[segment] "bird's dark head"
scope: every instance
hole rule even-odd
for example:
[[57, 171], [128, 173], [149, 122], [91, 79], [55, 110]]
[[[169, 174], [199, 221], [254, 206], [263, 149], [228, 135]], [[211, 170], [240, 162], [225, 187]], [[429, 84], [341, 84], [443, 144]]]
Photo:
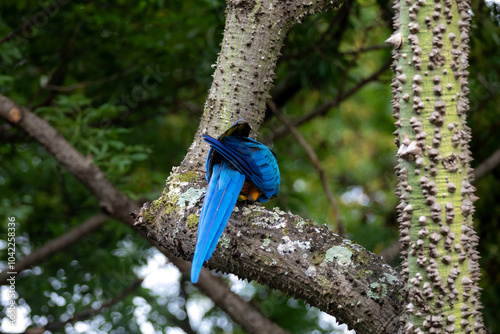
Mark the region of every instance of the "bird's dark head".
[[250, 125], [242, 119], [240, 119], [227, 130], [220, 136], [219, 136], [218, 140], [220, 140], [225, 137], [230, 136], [237, 136], [248, 137], [250, 133], [251, 129]]

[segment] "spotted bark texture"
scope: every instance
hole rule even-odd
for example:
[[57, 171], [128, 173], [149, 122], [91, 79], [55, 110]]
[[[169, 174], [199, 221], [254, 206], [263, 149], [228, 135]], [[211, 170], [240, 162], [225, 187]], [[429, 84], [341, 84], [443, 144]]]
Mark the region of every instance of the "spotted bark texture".
[[476, 250], [478, 238], [473, 229], [472, 215], [474, 211], [473, 202], [477, 200], [472, 184], [473, 172], [469, 165], [470, 159], [469, 143], [472, 134], [466, 124], [466, 113], [468, 109], [467, 73], [469, 46], [470, 7], [468, 0], [395, 0], [395, 33], [388, 42], [394, 45], [393, 109], [397, 127], [395, 143], [398, 147], [398, 164], [396, 168], [399, 182], [396, 192], [400, 199], [399, 212], [400, 233], [404, 259], [402, 277], [405, 281], [409, 302], [406, 308], [407, 318], [405, 332], [410, 333], [485, 333], [480, 309], [478, 281], [479, 277], [478, 254]]
[[[206, 263], [207, 267], [266, 284], [328, 312], [360, 333], [402, 333], [401, 316], [404, 312], [404, 303], [401, 293], [403, 286], [396, 271], [364, 248], [331, 232], [326, 228], [278, 209], [270, 210], [258, 205], [246, 205], [238, 203], [211, 259]], [[176, 255], [190, 261], [193, 255], [201, 206], [206, 189], [204, 166], [208, 145], [201, 140], [201, 134], [206, 133], [216, 137], [237, 120], [242, 118], [249, 122], [253, 129], [251, 136], [255, 136], [264, 117], [266, 100], [273, 81], [276, 62], [288, 30], [308, 15], [339, 6], [341, 1], [231, 1], [227, 4], [225, 29], [218, 58], [214, 66], [214, 79], [205, 104], [203, 117], [194, 140], [183, 162], [172, 171], [161, 197], [135, 213], [136, 225], [160, 245]]]
[[[342, 238], [320, 225], [276, 208], [269, 210], [260, 205], [247, 205], [238, 202], [211, 259], [205, 265], [209, 268], [228, 273], [264, 284], [307, 302], [336, 317], [338, 321], [346, 323], [358, 333], [401, 333], [402, 327], [401, 316], [405, 310], [402, 295], [403, 285], [398, 273], [374, 254], [347, 239]], [[193, 258], [200, 211], [207, 184], [203, 172], [192, 171], [188, 172], [175, 167], [167, 182], [167, 186], [160, 198], [154, 202], [145, 204], [135, 216], [137, 226], [143, 230], [147, 236], [176, 256], [189, 261]]]
[[201, 134], [217, 135], [223, 132], [239, 119], [244, 119], [249, 122], [253, 130], [251, 136], [255, 138], [265, 115], [266, 101], [270, 96], [269, 91], [275, 78], [274, 70], [285, 38], [289, 29], [306, 17], [315, 13], [338, 7], [342, 4], [342, 0], [328, 1], [298, 1], [264, 0], [258, 1], [236, 0], [228, 0], [226, 11], [226, 23], [220, 51], [216, 63], [211, 66], [214, 68], [213, 81], [204, 106], [204, 112], [197, 133], [183, 164], [192, 166], [204, 160], [209, 147], [201, 140]]

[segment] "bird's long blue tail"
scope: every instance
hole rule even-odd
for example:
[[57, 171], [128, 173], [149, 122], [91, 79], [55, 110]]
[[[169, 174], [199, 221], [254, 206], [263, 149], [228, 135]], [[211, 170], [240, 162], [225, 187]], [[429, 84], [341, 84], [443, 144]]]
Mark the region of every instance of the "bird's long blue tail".
[[222, 161], [221, 163], [214, 165], [212, 177], [210, 179], [208, 187], [202, 208], [198, 229], [197, 242], [191, 270], [191, 280], [194, 284], [198, 281], [200, 272], [203, 262], [209, 259], [214, 251], [218, 241], [229, 219], [245, 180], [245, 176], [237, 170], [227, 161]]

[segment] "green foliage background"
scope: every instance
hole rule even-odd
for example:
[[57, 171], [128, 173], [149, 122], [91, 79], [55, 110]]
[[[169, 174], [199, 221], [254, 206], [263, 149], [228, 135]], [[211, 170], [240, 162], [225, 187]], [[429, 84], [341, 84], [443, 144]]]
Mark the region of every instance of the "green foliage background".
[[[47, 1], [5, 0], [0, 3], [0, 92], [46, 119], [83, 154], [89, 155], [119, 189], [139, 202], [157, 198], [172, 167], [180, 163], [195, 133], [211, 78], [224, 26], [224, 2], [219, 0], [153, 1]], [[338, 106], [298, 127], [318, 155], [340, 208], [340, 214], [350, 238], [374, 252], [380, 252], [397, 240], [394, 155], [390, 84], [392, 73], [386, 69], [376, 80], [367, 84]], [[293, 120], [340, 96], [383, 66], [391, 52], [382, 42], [391, 34], [391, 4], [385, 0], [347, 1], [340, 10], [311, 17], [290, 32], [279, 61], [273, 97], [288, 118]], [[41, 326], [56, 320], [63, 320], [91, 307], [95, 308], [119, 293], [142, 275], [140, 269], [156, 254], [145, 241], [119, 222], [110, 220], [103, 228], [20, 276], [17, 282], [18, 304], [30, 310], [28, 316], [32, 326]], [[34, 140], [2, 121], [0, 125], [0, 233], [6, 237], [7, 216], [17, 220], [17, 258], [22, 257], [99, 212], [97, 200]], [[470, 90], [473, 165], [478, 165], [500, 147], [500, 140], [496, 133], [499, 123], [500, 58], [497, 51], [500, 47], [499, 8], [474, 1], [470, 61]], [[201, 302], [199, 292], [180, 278], [175, 295], [164, 295], [143, 286], [111, 308], [86, 321], [87, 326], [104, 333], [140, 332], [140, 323], [148, 321], [155, 330], [197, 327], [186, 312], [186, 305]], [[314, 168], [302, 147], [289, 134], [274, 140], [271, 144], [278, 157], [283, 182], [279, 198], [270, 204], [334, 227], [335, 220]], [[500, 172], [497, 168], [476, 183], [478, 200], [475, 222], [481, 238], [480, 244], [484, 314], [490, 332], [500, 332], [500, 323], [495, 311], [500, 307], [499, 260]], [[318, 311], [275, 291], [252, 283], [245, 288], [247, 299], [268, 317], [295, 333], [328, 333], [333, 328], [321, 321]], [[242, 333], [242, 329], [217, 308], [208, 305], [202, 319], [209, 325], [200, 331]], [[260, 140], [269, 139], [282, 125], [270, 112], [260, 133]], [[136, 309], [149, 309], [144, 320], [137, 315]], [[76, 327], [67, 325], [60, 332], [78, 332]], [[1, 255], [0, 270], [6, 267], [6, 256]], [[6, 242], [0, 242], [1, 253], [6, 253]]]

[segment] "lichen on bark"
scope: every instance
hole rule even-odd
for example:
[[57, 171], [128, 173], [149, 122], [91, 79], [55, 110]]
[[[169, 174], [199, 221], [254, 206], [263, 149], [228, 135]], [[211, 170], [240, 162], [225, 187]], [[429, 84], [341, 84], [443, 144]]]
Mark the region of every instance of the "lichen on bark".
[[[334, 234], [325, 227], [314, 224], [288, 212], [276, 208], [269, 210], [259, 205], [248, 205], [238, 203], [211, 259], [206, 263], [207, 267], [234, 273], [242, 277], [262, 283], [296, 297], [333, 315], [361, 333], [397, 333], [400, 328], [399, 315], [403, 312], [401, 291], [402, 285], [397, 272], [376, 256], [355, 243]], [[205, 183], [202, 173], [192, 176], [190, 182], [181, 181], [178, 174], [180, 169], [175, 167], [167, 182], [167, 188], [157, 201], [145, 204], [136, 215], [136, 224], [153, 240], [174, 255], [189, 260], [193, 257], [197, 228], [194, 220], [199, 218], [201, 199], [193, 203], [192, 198], [199, 198]]]
[[398, 164], [396, 168], [399, 182], [396, 192], [400, 199], [398, 207], [401, 239], [404, 260], [402, 276], [406, 283], [408, 297], [406, 331], [410, 333], [485, 333], [480, 311], [478, 280], [479, 274], [477, 246], [478, 240], [472, 225], [473, 202], [477, 199], [473, 193], [475, 189], [471, 184], [473, 175], [469, 163], [471, 159], [469, 150], [470, 130], [466, 125], [467, 97], [468, 40], [470, 15], [470, 8], [467, 0], [452, 1], [448, 0], [396, 0], [394, 25], [396, 32], [389, 42], [397, 46], [394, 51], [393, 108], [397, 129], [395, 142], [398, 147]]
[[[257, 205], [244, 205], [238, 202], [224, 231], [223, 240], [207, 263], [207, 267], [233, 273], [283, 291], [288, 295], [303, 299], [308, 303], [328, 312], [360, 333], [398, 333], [402, 330], [400, 316], [403, 312], [401, 290], [402, 285], [395, 270], [367, 250], [311, 222], [278, 209], [269, 210]], [[308, 15], [338, 6], [342, 1], [260, 1], [230, 0], [227, 5], [225, 31], [217, 61], [214, 65], [214, 79], [207, 98], [202, 119], [193, 143], [181, 165], [173, 171], [160, 198], [150, 204], [146, 204], [136, 216], [136, 223], [150, 238], [173, 254], [188, 260], [192, 259], [196, 237], [195, 217], [199, 215], [202, 200], [201, 189], [206, 186], [203, 164], [209, 147], [200, 139], [203, 132], [215, 137], [237, 120], [242, 118], [249, 122], [253, 129], [251, 136], [255, 137], [265, 114], [265, 105], [272, 83], [277, 58], [287, 32], [290, 28]], [[183, 179], [182, 174], [189, 175], [189, 180]], [[195, 204], [193, 198], [200, 198]]]

